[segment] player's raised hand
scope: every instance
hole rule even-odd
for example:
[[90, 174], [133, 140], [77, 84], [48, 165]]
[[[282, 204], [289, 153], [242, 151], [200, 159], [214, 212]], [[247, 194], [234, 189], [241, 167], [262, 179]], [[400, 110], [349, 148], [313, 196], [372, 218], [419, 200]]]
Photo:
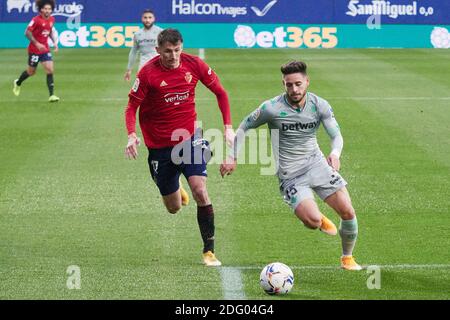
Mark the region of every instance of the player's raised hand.
[[140, 145], [140, 141], [139, 137], [137, 137], [136, 133], [133, 133], [128, 136], [128, 143], [125, 150], [125, 154], [128, 158], [129, 159], [136, 159], [138, 155], [137, 147]]
[[229, 147], [233, 147], [234, 143], [234, 142], [236, 135], [231, 125], [226, 125], [225, 128], [225, 140], [227, 144]]
[[223, 179], [225, 176], [226, 175], [230, 175], [236, 168], [236, 160], [232, 157], [228, 156], [225, 161], [221, 164], [220, 169], [220, 173]]
[[338, 156], [332, 153], [327, 157], [327, 161], [330, 166], [337, 171], [341, 170], [340, 169], [340, 160]]
[[130, 82], [131, 76], [131, 70], [127, 70], [124, 76], [125, 81]]

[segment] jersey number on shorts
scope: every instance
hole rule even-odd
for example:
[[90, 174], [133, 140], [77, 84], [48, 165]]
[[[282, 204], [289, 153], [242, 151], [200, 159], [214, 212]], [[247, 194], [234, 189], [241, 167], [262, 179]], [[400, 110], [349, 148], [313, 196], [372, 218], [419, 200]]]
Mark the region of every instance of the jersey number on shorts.
[[285, 197], [287, 201], [289, 201], [293, 198], [292, 197], [296, 195], [298, 191], [297, 190], [294, 185], [290, 187], [285, 190]]
[[151, 163], [153, 170], [155, 174], [158, 174], [158, 161], [152, 160]]
[[34, 63], [38, 63], [39, 59], [39, 56], [37, 55], [32, 55], [31, 58], [31, 62]]

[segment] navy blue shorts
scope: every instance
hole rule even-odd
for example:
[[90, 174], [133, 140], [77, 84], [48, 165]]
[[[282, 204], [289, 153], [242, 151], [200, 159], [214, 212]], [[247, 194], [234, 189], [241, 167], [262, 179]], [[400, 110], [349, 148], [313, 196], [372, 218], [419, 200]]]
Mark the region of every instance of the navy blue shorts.
[[207, 163], [212, 155], [209, 146], [209, 142], [201, 137], [201, 132], [197, 132], [191, 138], [173, 147], [158, 149], [149, 149], [148, 163], [150, 168], [151, 175], [163, 196], [176, 192], [179, 188], [179, 178], [182, 173], [187, 179], [191, 176], [207, 176]]
[[40, 54], [29, 54], [28, 63], [29, 66], [34, 68], [37, 67], [39, 62], [53, 61], [52, 60], [52, 55], [49, 51], [48, 53]]

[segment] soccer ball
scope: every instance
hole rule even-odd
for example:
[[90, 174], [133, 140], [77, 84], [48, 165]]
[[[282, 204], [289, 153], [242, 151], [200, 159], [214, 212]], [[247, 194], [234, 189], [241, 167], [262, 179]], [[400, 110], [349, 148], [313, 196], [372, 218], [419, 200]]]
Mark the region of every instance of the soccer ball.
[[267, 293], [271, 295], [283, 295], [288, 293], [293, 288], [294, 278], [292, 270], [286, 265], [279, 262], [275, 262], [271, 263], [264, 267], [260, 275], [260, 284], [263, 290]]

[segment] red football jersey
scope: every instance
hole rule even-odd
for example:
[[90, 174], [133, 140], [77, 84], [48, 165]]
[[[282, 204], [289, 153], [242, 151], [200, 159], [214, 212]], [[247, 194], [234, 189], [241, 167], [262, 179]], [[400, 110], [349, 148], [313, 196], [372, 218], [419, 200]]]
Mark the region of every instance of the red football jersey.
[[44, 54], [49, 52], [48, 38], [52, 31], [53, 25], [54, 27], [55, 18], [51, 16], [47, 19], [43, 18], [40, 14], [32, 19], [27, 28], [27, 30], [31, 31], [33, 36], [37, 41], [45, 46], [47, 50], [39, 51], [35, 45], [31, 41], [28, 47], [28, 52], [31, 54]]
[[146, 146], [150, 148], [161, 148], [173, 146], [186, 139], [186, 135], [180, 136], [181, 131], [175, 131], [183, 128], [191, 136], [194, 132], [194, 127], [197, 115], [195, 108], [195, 88], [199, 80], [207, 87], [211, 86], [217, 79], [215, 72], [201, 59], [192, 55], [182, 53], [179, 67], [175, 69], [168, 69], [163, 66], [158, 56], [149, 61], [139, 72], [128, 97], [136, 99], [140, 102], [139, 113], [139, 121]]

